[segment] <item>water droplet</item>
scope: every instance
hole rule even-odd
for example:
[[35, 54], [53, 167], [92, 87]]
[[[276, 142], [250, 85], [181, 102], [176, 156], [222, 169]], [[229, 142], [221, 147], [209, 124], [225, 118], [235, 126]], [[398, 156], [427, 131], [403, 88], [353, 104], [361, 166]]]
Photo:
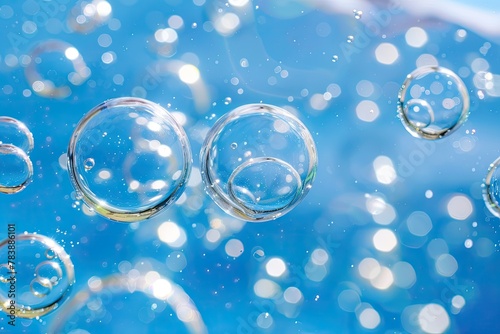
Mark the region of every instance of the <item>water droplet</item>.
[[98, 213], [112, 220], [127, 222], [145, 220], [175, 202], [182, 193], [191, 169], [191, 152], [188, 139], [183, 129], [169, 112], [155, 103], [143, 99], [126, 97], [109, 100], [93, 108], [80, 122], [74, 132], [68, 151], [68, 169], [75, 190], [83, 195], [84, 202]]
[[95, 165], [95, 162], [93, 158], [89, 158], [84, 161], [84, 168], [86, 172], [90, 171]]
[[[228, 213], [238, 218], [255, 222], [275, 219], [278, 214], [284, 214], [292, 209], [304, 198], [315, 175], [317, 159], [314, 141], [306, 127], [294, 116], [285, 110], [274, 106], [261, 104], [253, 104], [239, 107], [219, 119], [208, 134], [201, 151], [202, 177], [208, 193], [217, 204]], [[236, 143], [244, 143], [244, 150], [226, 150], [222, 149]]]
[[354, 9], [353, 11], [355, 19], [359, 20], [360, 19], [361, 19], [363, 12], [360, 10], [358, 10]]
[[399, 93], [398, 100], [399, 98], [398, 112], [402, 122], [405, 127], [413, 136], [432, 140], [441, 138], [449, 135], [459, 128], [466, 120], [468, 116], [470, 103], [469, 97], [466, 86], [463, 82], [455, 73], [448, 69], [442, 67], [432, 66], [425, 66], [417, 69], [408, 75]]

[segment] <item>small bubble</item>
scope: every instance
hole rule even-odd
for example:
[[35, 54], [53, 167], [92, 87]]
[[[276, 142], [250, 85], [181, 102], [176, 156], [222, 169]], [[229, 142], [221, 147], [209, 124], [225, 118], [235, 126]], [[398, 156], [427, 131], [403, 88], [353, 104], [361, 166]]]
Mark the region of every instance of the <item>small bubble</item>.
[[347, 37], [347, 43], [352, 43], [354, 40], [354, 36], [350, 35]]
[[45, 278], [37, 277], [32, 280], [30, 285], [30, 289], [33, 295], [40, 298], [43, 298], [50, 294], [51, 290], [52, 290], [52, 286], [51, 282], [47, 279]]
[[234, 149], [233, 150], [237, 148], [238, 146], [238, 144], [234, 142], [232, 143], [231, 143], [230, 147], [232, 148], [230, 149]]
[[53, 249], [47, 249], [45, 252], [45, 257], [50, 260], [51, 260], [55, 257], [55, 253]]
[[483, 188], [483, 198], [488, 209], [494, 216], [500, 218], [500, 168], [498, 168], [500, 165], [500, 156], [490, 165], [489, 169], [484, 181]]
[[353, 12], [355, 19], [359, 20], [360, 19], [361, 19], [363, 12], [359, 10], [354, 9]]
[[232, 101], [231, 97], [226, 97], [224, 101], [225, 106], [226, 105], [229, 105]]
[[93, 158], [89, 158], [84, 161], [84, 168], [86, 172], [90, 171], [95, 165], [95, 162]]
[[339, 58], [338, 55], [333, 55], [332, 59], [332, 63], [333, 61], [334, 63], [338, 61]]

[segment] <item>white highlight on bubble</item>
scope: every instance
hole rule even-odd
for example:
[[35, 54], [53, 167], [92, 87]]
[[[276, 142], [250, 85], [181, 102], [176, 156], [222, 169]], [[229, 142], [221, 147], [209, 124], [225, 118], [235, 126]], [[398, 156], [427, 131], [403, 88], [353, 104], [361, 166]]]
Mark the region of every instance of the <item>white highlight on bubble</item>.
[[278, 277], [282, 276], [285, 272], [287, 268], [285, 262], [280, 258], [274, 257], [269, 259], [265, 266], [267, 274], [270, 276], [274, 277]]
[[389, 252], [393, 250], [396, 246], [398, 242], [396, 236], [393, 231], [392, 231], [388, 229], [379, 229], [374, 235], [372, 240], [373, 240], [374, 247], [378, 250], [382, 252]]
[[200, 73], [197, 67], [191, 64], [186, 64], [179, 68], [178, 74], [181, 81], [187, 84], [193, 84], [197, 82], [200, 78]]

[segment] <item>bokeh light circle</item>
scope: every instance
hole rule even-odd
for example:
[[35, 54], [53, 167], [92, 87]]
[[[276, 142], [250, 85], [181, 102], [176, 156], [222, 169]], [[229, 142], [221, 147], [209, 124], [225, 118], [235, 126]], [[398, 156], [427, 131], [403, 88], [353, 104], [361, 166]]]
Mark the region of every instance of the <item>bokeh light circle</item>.
[[208, 133], [200, 154], [202, 177], [208, 194], [225, 212], [237, 218], [253, 222], [260, 222], [275, 219], [293, 209], [304, 197], [311, 187], [316, 174], [317, 162], [316, 146], [307, 128], [293, 115], [284, 109], [272, 105], [260, 104], [242, 105], [220, 118]]
[[192, 159], [189, 141], [183, 129], [169, 112], [157, 104], [143, 99], [125, 97], [106, 101], [92, 109], [80, 122], [74, 132], [68, 150], [68, 170], [74, 187], [86, 203], [98, 213], [112, 220], [124, 222], [134, 222], [149, 218], [168, 206], [181, 195], [190, 174]]
[[400, 90], [398, 97], [398, 110], [399, 116], [403, 124], [409, 133], [416, 137], [433, 140], [445, 137], [457, 130], [467, 119], [469, 112], [470, 100], [467, 88], [459, 76], [452, 71], [446, 68], [437, 66], [424, 66], [416, 69], [407, 76]]
[[[59, 307], [67, 298], [75, 281], [74, 267], [70, 257], [61, 246], [52, 239], [43, 235], [27, 233], [16, 235], [14, 239], [8, 238], [0, 242], [0, 259], [2, 259], [0, 266], [0, 308], [9, 315], [11, 304], [11, 300], [15, 300], [15, 316], [21, 318], [33, 318], [45, 315]], [[14, 244], [12, 240], [15, 240], [15, 260], [11, 262], [8, 261], [9, 250], [13, 251], [8, 247]], [[15, 298], [10, 294], [12, 277], [15, 277]]]

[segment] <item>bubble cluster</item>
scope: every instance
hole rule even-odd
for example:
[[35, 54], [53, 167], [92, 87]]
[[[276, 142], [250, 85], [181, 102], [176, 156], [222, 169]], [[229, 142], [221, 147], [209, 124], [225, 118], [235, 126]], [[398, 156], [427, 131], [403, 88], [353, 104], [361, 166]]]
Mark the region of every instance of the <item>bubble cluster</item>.
[[83, 200], [98, 213], [110, 219], [123, 222], [133, 222], [147, 219], [172, 203], [180, 196], [190, 173], [192, 158], [188, 139], [183, 129], [169, 112], [157, 104], [142, 99], [125, 97], [109, 100], [93, 108], [80, 122], [74, 132], [68, 150], [68, 170], [74, 187]]
[[166, 320], [169, 332], [200, 334], [207, 333], [207, 329], [199, 312], [193, 302], [181, 287], [152, 270], [141, 276], [138, 270], [132, 269], [130, 275], [116, 274], [101, 278], [94, 276], [89, 279], [88, 287], [77, 293], [75, 297], [61, 308], [58, 315], [51, 324], [50, 333], [77, 333], [114, 332], [139, 333], [153, 330], [164, 331]]
[[271, 220], [283, 215], [295, 207], [304, 197], [310, 189], [316, 173], [317, 159], [315, 144], [308, 130], [297, 118], [287, 111], [272, 105], [258, 104], [240, 106], [219, 119], [208, 134], [200, 154], [202, 174], [207, 193], [223, 210], [237, 218], [254, 222]]
[[[5, 239], [0, 244], [0, 283], [0, 308], [9, 314], [9, 308], [12, 303], [11, 299], [15, 301], [16, 316], [22, 318], [33, 318], [45, 315], [57, 308], [68, 296], [75, 279], [73, 263], [63, 248], [52, 239], [42, 235], [34, 234], [20, 234], [15, 237], [15, 246], [16, 258], [12, 261], [7, 261], [10, 248], [13, 239]], [[15, 284], [15, 297], [11, 292], [11, 284]]]
[[35, 93], [43, 97], [60, 98], [66, 98], [72, 94], [71, 86], [78, 86], [84, 83], [90, 76], [91, 72], [79, 51], [72, 45], [66, 42], [58, 40], [46, 40], [37, 45], [30, 53], [31, 61], [25, 69], [25, 76], [30, 86]]
[[110, 3], [104, 0], [91, 0], [89, 1], [79, 1], [70, 11], [67, 18], [68, 27], [73, 31], [84, 34], [91, 32], [108, 21], [112, 15], [112, 7]]
[[400, 90], [398, 98], [399, 99], [398, 110], [399, 116], [403, 124], [409, 133], [416, 137], [432, 140], [442, 138], [450, 134], [459, 128], [467, 119], [469, 112], [470, 101], [466, 86], [463, 82], [455, 73], [448, 69], [436, 66], [424, 66], [418, 68], [407, 76]]
[[490, 164], [487, 174], [484, 180], [483, 189], [483, 198], [488, 209], [494, 216], [500, 218], [500, 169], [498, 168], [500, 165], [500, 157]]

